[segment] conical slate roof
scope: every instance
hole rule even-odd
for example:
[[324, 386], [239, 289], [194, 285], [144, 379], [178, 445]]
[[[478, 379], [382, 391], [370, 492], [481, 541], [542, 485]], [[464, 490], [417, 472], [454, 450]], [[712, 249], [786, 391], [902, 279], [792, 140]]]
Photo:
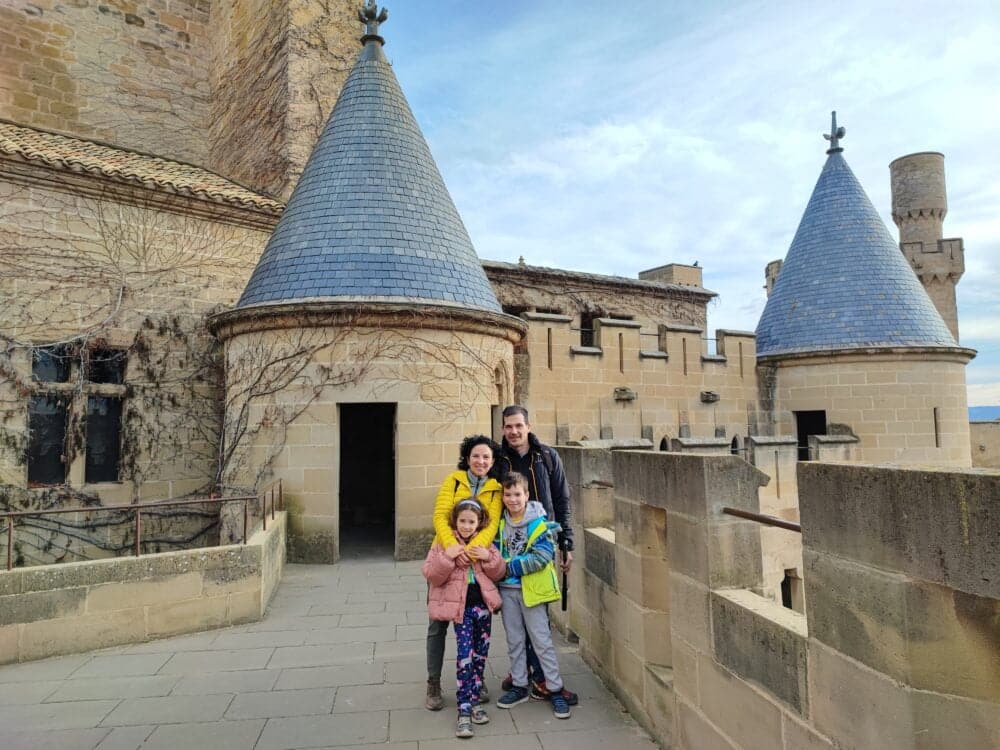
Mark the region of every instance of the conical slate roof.
[[957, 347], [955, 340], [841, 153], [834, 142], [755, 331], [758, 357], [849, 349], [889, 347]]
[[362, 50], [297, 185], [236, 307], [323, 301], [394, 302], [455, 306], [498, 312], [502, 311], [432, 156], [382, 49], [382, 39], [368, 29]]

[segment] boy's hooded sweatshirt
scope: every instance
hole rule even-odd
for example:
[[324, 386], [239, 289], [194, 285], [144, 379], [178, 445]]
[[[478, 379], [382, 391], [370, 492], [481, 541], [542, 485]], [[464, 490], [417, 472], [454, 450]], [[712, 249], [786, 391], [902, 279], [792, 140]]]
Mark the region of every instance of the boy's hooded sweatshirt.
[[[555, 556], [554, 534], [559, 530], [558, 524], [546, 520], [544, 508], [540, 502], [531, 501], [526, 504], [524, 516], [518, 523], [512, 522], [508, 510], [504, 510], [498, 541], [501, 554], [507, 563], [506, 577], [498, 583], [502, 587], [521, 587], [521, 577], [543, 569]], [[544, 529], [529, 546], [528, 541], [539, 525], [544, 525]]]

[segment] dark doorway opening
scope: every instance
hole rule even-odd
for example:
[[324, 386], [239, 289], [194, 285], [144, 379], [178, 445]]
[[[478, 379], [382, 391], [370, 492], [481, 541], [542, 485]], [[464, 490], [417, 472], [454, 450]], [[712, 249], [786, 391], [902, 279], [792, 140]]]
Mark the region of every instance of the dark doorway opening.
[[808, 436], [813, 435], [825, 435], [827, 431], [826, 411], [797, 411], [793, 413], [795, 417], [798, 443], [798, 459], [804, 461], [813, 459], [809, 454]]
[[395, 537], [395, 430], [396, 404], [360, 403], [362, 404], [339, 404], [340, 442], [339, 483], [340, 557], [393, 556]]

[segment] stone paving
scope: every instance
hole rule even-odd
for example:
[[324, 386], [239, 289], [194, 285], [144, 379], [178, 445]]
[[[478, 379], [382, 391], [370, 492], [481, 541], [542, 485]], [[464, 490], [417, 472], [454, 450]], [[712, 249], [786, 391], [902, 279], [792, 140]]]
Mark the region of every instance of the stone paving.
[[[426, 630], [425, 585], [416, 562], [346, 561], [333, 566], [289, 565], [265, 619], [259, 623], [94, 652], [0, 667], [0, 747], [4, 750], [250, 750], [296, 750], [300, 748], [386, 748], [390, 750], [420, 750], [468, 746], [522, 750], [655, 749], [655, 745], [582, 661], [575, 647], [560, 639], [556, 642], [567, 684], [581, 696], [570, 720], [555, 720], [549, 704], [530, 701], [507, 711], [495, 708], [500, 679], [507, 671], [506, 645], [499, 616], [494, 621], [492, 650], [487, 671], [490, 723], [475, 728], [476, 737], [467, 741], [454, 738], [454, 691], [446, 690], [446, 709], [431, 713], [422, 707], [425, 687], [424, 638]], [[445, 666], [445, 680], [454, 674], [454, 639], [450, 633]]]

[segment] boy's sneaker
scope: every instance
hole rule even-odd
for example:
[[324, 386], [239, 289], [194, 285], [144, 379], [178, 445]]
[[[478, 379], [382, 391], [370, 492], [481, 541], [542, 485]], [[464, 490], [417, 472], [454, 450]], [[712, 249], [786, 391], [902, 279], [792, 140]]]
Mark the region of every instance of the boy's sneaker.
[[490, 719], [486, 711], [481, 706], [477, 705], [472, 707], [470, 716], [473, 724], [484, 724], [489, 723]]
[[[548, 690], [544, 681], [537, 682], [532, 681], [530, 687], [530, 696], [532, 700], [541, 701], [550, 701], [552, 693]], [[579, 701], [578, 694], [563, 687], [561, 691], [561, 695], [566, 701], [568, 705], [573, 706], [577, 705]]]
[[498, 700], [496, 704], [498, 708], [507, 709], [524, 702], [528, 701], [529, 693], [528, 688], [514, 685]]
[[472, 726], [471, 714], [458, 714], [455, 736], [461, 738], [470, 738], [474, 736], [474, 732]]
[[568, 719], [571, 715], [571, 710], [567, 701], [560, 691], [560, 692], [551, 693], [550, 699], [553, 709], [554, 716], [559, 719]]
[[481, 687], [479, 694], [479, 703], [484, 704], [489, 702], [489, 692], [487, 687], [485, 683]]

